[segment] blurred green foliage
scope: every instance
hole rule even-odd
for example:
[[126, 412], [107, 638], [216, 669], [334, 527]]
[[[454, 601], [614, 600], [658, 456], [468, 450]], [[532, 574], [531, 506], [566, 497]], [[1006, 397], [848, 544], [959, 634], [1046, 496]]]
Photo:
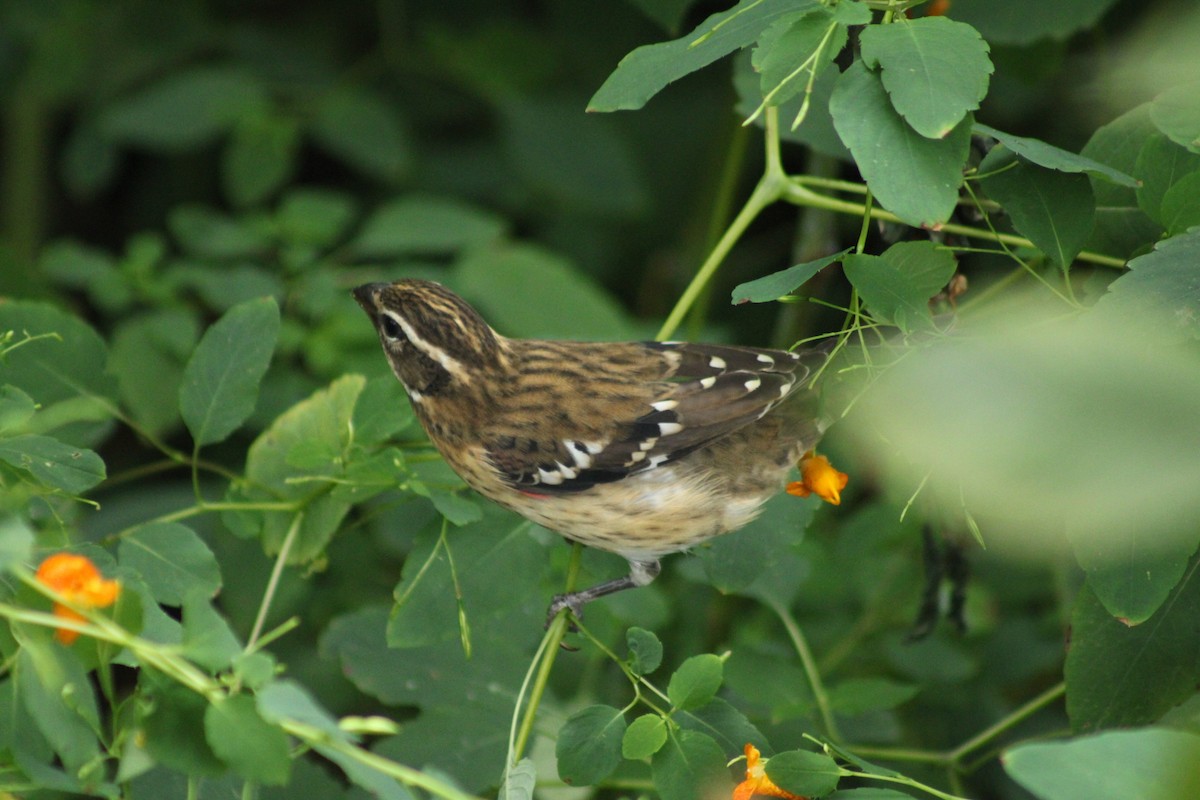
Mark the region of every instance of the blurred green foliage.
[[[1180, 2], [744, 0], [733, 7], [676, 0], [605, 3], [249, 3], [50, 0], [0, 4], [0, 765], [0, 797], [170, 798], [655, 797], [672, 800], [729, 796], [747, 743], [768, 757], [766, 775], [791, 792], [839, 798], [1192, 798], [1200, 738], [1195, 399], [1200, 388], [1200, 96], [1195, 90], [1200, 13]], [[505, 335], [594, 339], [681, 337], [781, 346], [835, 336], [837, 359], [823, 378], [837, 423], [823, 448], [853, 477], [839, 509], [781, 494], [747, 529], [668, 560], [658, 582], [595, 604], [560, 655], [561, 624], [543, 634], [545, 606], [571, 573], [582, 584], [622, 573], [620, 558], [565, 548], [557, 536], [472, 496], [428, 444], [347, 289], [397, 277], [432, 277], [462, 293]], [[54, 600], [32, 575], [44, 556], [65, 548], [86, 555], [124, 587], [114, 608], [88, 611], [85, 634], [69, 649], [54, 639]], [[969, 551], [964, 634], [943, 623], [921, 641], [908, 640], [924, 593], [922, 530]]]

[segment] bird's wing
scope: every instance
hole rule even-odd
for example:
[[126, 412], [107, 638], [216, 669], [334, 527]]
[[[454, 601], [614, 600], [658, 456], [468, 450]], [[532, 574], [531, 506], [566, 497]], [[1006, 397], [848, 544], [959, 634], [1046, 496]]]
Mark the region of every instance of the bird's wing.
[[807, 383], [812, 369], [800, 355], [784, 351], [713, 345], [656, 342], [621, 345], [587, 345], [548, 342], [540, 344], [552, 352], [531, 355], [530, 365], [523, 374], [526, 392], [515, 391], [483, 437], [488, 458], [504, 479], [515, 488], [549, 494], [578, 491], [666, 464], [762, 417]]

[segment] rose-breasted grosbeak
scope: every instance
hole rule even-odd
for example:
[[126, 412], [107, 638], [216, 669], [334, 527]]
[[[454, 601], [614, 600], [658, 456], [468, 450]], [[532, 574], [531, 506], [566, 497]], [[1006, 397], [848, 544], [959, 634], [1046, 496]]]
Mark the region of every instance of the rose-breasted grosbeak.
[[390, 366], [408, 393], [418, 419], [449, 465], [478, 493], [576, 542], [619, 554], [630, 562], [630, 575], [554, 598], [549, 618], [566, 606], [578, 615], [583, 604], [616, 591], [648, 584], [659, 573], [659, 558], [747, 524], [780, 488], [791, 465], [817, 442], [825, 426], [808, 385], [812, 366], [823, 361], [825, 354], [671, 342], [600, 343], [514, 339], [499, 335], [464, 300], [437, 283], [419, 280], [360, 285], [352, 294], [375, 325]]

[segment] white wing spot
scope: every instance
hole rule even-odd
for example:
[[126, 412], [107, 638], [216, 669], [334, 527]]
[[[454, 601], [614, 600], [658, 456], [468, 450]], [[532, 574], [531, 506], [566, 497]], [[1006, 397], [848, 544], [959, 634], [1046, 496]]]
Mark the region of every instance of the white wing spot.
[[642, 461], [646, 456], [645, 451], [639, 451], [632, 452], [630, 459], [627, 463], [629, 465]]
[[639, 445], [639, 449], [643, 451], [647, 451], [651, 449], [658, 441], [658, 437], [651, 437], [642, 441]]
[[666, 411], [671, 410], [678, 406], [678, 401], [669, 399], [652, 403], [651, 407], [657, 411]]
[[710, 376], [700, 379], [700, 385], [705, 389], [710, 389], [715, 385], [716, 379], [714, 376]]
[[710, 358], [708, 366], [714, 369], [724, 370], [727, 366], [725, 360], [717, 356], [714, 356]]
[[669, 456], [668, 454], [659, 454], [649, 458], [648, 465], [651, 467], [655, 467], [663, 463], [668, 460]]
[[591, 456], [584, 450], [581, 444], [573, 440], [564, 440], [563, 443], [571, 456], [575, 466], [581, 469], [585, 469], [591, 466], [592, 460]]
[[563, 464], [560, 462], [556, 462], [557, 469], [565, 479], [575, 479], [578, 475], [578, 470]]
[[538, 475], [540, 482], [550, 485], [558, 485], [564, 482], [564, 476], [556, 470], [547, 471], [538, 466]]
[[790, 391], [793, 385], [792, 383], [787, 383], [780, 387], [780, 398], [786, 397]]
[[674, 422], [664, 422], [658, 424], [660, 431], [660, 436], [666, 436], [678, 433], [682, 431], [684, 427], [682, 424]]
[[744, 385], [747, 392], [753, 392], [761, 386], [761, 379], [757, 378], [752, 378], [752, 379], [745, 381]]
[[583, 441], [582, 444], [590, 454], [595, 455], [603, 451], [604, 447], [606, 446], [606, 442], [592, 441]]
[[763, 354], [757, 354], [757, 361], [769, 365], [774, 365], [775, 361], [773, 357], [769, 355]]

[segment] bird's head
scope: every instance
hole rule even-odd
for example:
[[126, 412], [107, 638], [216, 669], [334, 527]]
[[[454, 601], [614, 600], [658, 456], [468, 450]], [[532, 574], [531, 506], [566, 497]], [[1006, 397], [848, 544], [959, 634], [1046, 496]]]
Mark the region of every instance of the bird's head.
[[461, 390], [480, 380], [485, 373], [500, 366], [503, 361], [502, 337], [495, 333], [475, 310], [462, 299], [438, 283], [423, 280], [407, 279], [389, 283], [370, 283], [355, 288], [352, 295], [374, 323], [386, 356], [394, 372], [415, 402]]

